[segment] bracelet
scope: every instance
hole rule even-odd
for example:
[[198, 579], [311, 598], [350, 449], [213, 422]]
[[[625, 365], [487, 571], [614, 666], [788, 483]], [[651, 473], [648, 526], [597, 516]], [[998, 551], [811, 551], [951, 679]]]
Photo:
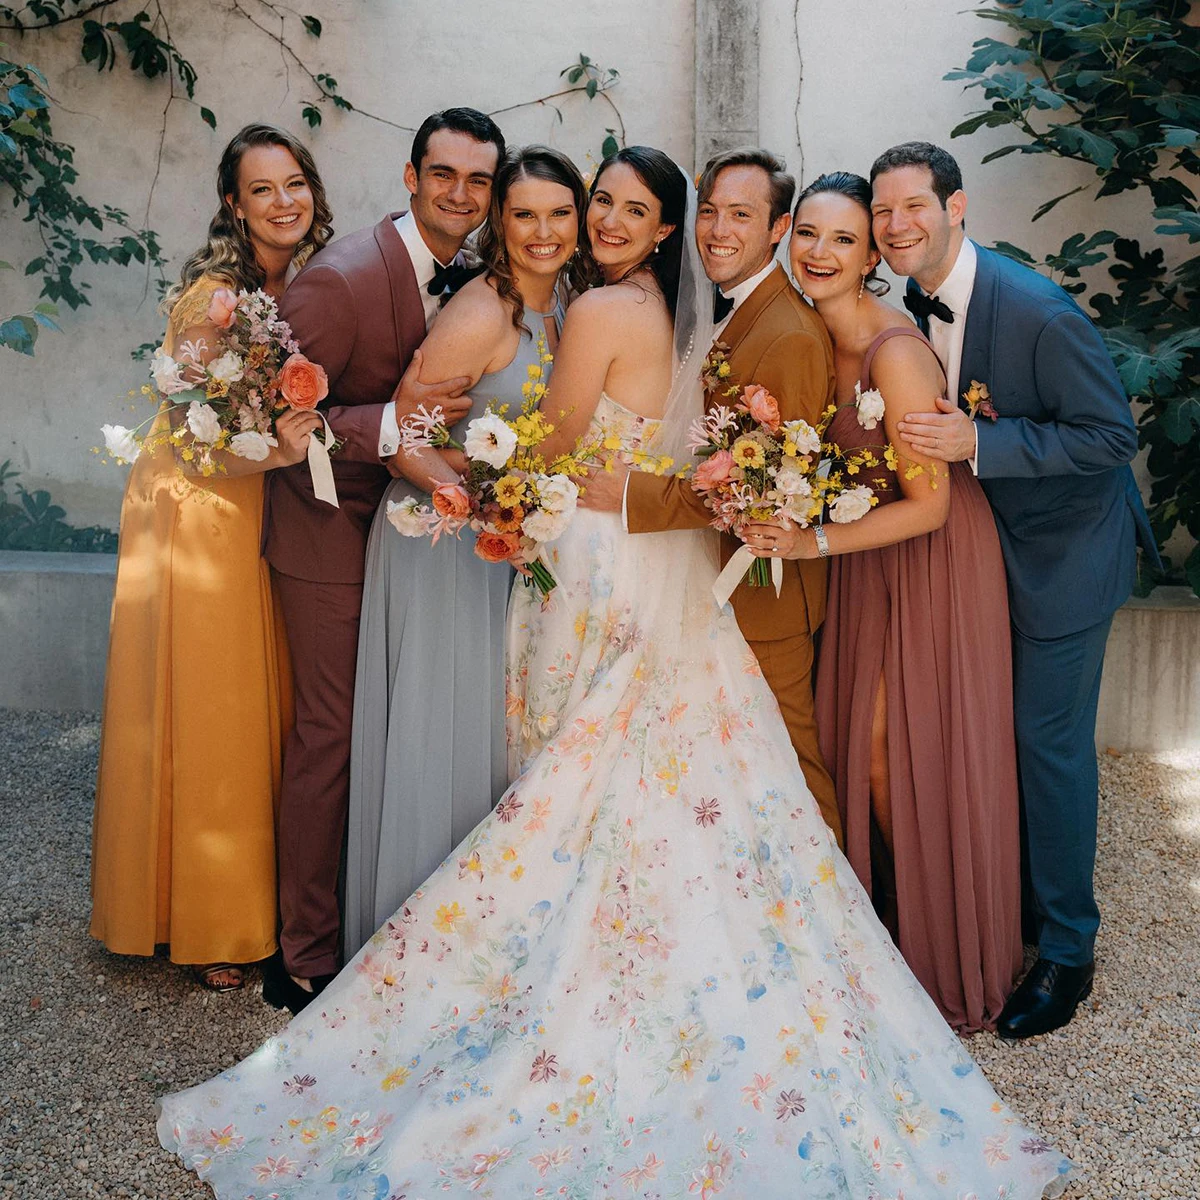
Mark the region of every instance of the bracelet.
[[825, 530], [821, 525], [813, 526], [818, 555], [821, 559], [829, 557], [831, 553]]

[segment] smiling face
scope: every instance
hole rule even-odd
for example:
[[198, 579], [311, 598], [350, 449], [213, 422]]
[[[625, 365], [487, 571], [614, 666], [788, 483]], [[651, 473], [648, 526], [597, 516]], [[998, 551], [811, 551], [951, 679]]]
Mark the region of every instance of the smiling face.
[[953, 268], [963, 237], [962, 225], [966, 210], [966, 195], [961, 190], [951, 193], [944, 207], [934, 191], [932, 173], [927, 166], [906, 165], [879, 173], [873, 183], [872, 226], [876, 241], [889, 268], [898, 275], [913, 277], [925, 291], [934, 292]]
[[586, 228], [593, 256], [608, 281], [618, 279], [653, 253], [656, 244], [671, 233], [673, 226], [662, 223], [662, 204], [629, 164], [618, 161], [606, 168], [597, 180], [587, 211]]
[[310, 231], [313, 222], [314, 201], [309, 183], [294, 155], [284, 146], [265, 145], [248, 148], [239, 160], [237, 176], [237, 193], [226, 197], [239, 221], [244, 221], [250, 241], [260, 250], [293, 252]]
[[789, 250], [789, 259], [796, 282], [815, 303], [829, 300], [849, 292], [857, 293], [864, 278], [879, 261], [879, 253], [870, 246], [870, 220], [862, 205], [845, 195], [830, 191], [816, 193], [803, 200], [797, 209]]
[[504, 247], [514, 273], [554, 277], [563, 269], [574, 252], [578, 241], [578, 217], [574, 197], [570, 188], [550, 180], [525, 176], [514, 181], [505, 195], [501, 220]]
[[707, 277], [727, 291], [755, 275], [771, 260], [776, 246], [786, 233], [791, 219], [786, 213], [772, 224], [770, 178], [764, 169], [751, 165], [736, 165], [722, 169], [716, 177], [710, 195], [698, 204], [696, 219], [696, 241]]
[[440, 262], [448, 262], [461, 247], [467, 236], [483, 222], [490, 202], [492, 182], [498, 163], [498, 148], [493, 142], [478, 142], [467, 134], [448, 129], [440, 129], [430, 135], [419, 170], [410, 162], [405, 165], [404, 184], [412, 194], [411, 210], [426, 243]]

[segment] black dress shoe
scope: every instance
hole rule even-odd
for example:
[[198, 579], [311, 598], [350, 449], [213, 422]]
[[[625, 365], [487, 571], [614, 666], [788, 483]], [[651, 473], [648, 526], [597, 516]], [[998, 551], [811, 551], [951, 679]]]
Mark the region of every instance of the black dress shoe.
[[1067, 1024], [1073, 1016], [1079, 1004], [1091, 994], [1094, 974], [1094, 963], [1074, 967], [1039, 958], [1006, 1004], [997, 1023], [997, 1034], [1003, 1039], [1021, 1039], [1045, 1033]]
[[262, 965], [263, 986], [262, 991], [263, 1001], [278, 1009], [287, 1008], [293, 1015], [297, 1015], [323, 991], [333, 979], [333, 975], [319, 976], [309, 980], [313, 988], [311, 992], [297, 984], [286, 969], [281, 954], [279, 950]]

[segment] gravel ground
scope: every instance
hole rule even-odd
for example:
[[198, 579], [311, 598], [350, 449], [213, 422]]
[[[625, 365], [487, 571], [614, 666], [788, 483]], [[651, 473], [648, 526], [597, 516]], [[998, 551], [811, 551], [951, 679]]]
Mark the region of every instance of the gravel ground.
[[[111, 956], [87, 936], [90, 815], [98, 733], [96, 716], [0, 712], [0, 1197], [27, 1200], [124, 1197], [160, 1200], [211, 1195], [156, 1145], [153, 1104], [158, 1095], [198, 1082], [243, 1056], [284, 1023], [251, 986], [240, 994], [217, 996], [198, 989], [184, 969], [163, 960]], [[1003, 1097], [1035, 1123], [1087, 1172], [1066, 1194], [1072, 1200], [1198, 1200], [1200, 1186], [1200, 763], [1200, 754], [1185, 757], [1103, 756], [1099, 889], [1104, 915], [1096, 989], [1087, 1007], [1065, 1030], [1014, 1047], [980, 1034], [968, 1044]]]

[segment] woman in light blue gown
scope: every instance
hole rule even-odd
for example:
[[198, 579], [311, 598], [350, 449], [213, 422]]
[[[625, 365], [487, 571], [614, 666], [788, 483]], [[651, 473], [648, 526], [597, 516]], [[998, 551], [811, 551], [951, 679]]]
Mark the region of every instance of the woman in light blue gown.
[[[367, 554], [354, 708], [343, 936], [345, 957], [350, 958], [487, 812], [508, 784], [505, 736], [505, 615], [513, 572], [476, 557], [469, 529], [457, 541], [405, 538], [387, 520], [388, 503], [415, 496], [425, 501], [434, 485], [455, 480], [466, 464], [456, 452], [427, 451], [410, 457], [405, 476], [390, 485], [371, 529]], [[517, 412], [531, 389], [531, 371], [547, 378], [563, 317], [566, 275], [579, 267], [580, 224], [586, 207], [585, 185], [571, 161], [551, 148], [532, 146], [511, 152], [497, 171], [490, 213], [478, 246], [486, 269], [458, 292], [436, 319], [422, 347], [424, 379], [470, 376], [472, 407], [455, 432], [460, 441], [467, 424], [491, 406]]]

